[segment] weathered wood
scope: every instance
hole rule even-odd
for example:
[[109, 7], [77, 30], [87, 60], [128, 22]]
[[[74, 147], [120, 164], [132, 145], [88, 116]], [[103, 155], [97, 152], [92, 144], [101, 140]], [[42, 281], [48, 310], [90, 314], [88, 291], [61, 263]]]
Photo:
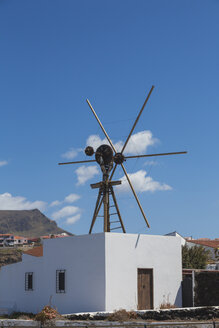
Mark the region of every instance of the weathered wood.
[[98, 188], [102, 188], [104, 184], [103, 182], [97, 182], [99, 183], [91, 184], [90, 185], [92, 189]]
[[153, 309], [153, 269], [138, 269], [138, 309], [140, 310]]
[[116, 199], [114, 192], [112, 187], [110, 187], [111, 192], [113, 199], [117, 212], [119, 218], [119, 222], [120, 221], [123, 232], [126, 233], [126, 231], [121, 217], [118, 205]]
[[[104, 182], [97, 182], [99, 183], [91, 184], [90, 185], [92, 189], [99, 188], [103, 187], [104, 186]], [[115, 185], [120, 185], [122, 183], [119, 179], [119, 181], [110, 181], [109, 180], [108, 185], [114, 186]]]
[[101, 189], [100, 189], [98, 194], [98, 198], [97, 199], [95, 208], [91, 224], [89, 232], [89, 234], [91, 234], [96, 218], [98, 214], [103, 201], [103, 196], [101, 200]]

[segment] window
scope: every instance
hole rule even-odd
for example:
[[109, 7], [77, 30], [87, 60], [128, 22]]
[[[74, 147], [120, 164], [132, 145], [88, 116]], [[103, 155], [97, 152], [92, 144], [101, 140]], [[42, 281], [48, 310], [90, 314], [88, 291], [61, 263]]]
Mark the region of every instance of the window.
[[25, 290], [28, 291], [33, 291], [33, 272], [26, 272], [25, 275]]
[[66, 270], [56, 270], [56, 293], [65, 293], [65, 274]]

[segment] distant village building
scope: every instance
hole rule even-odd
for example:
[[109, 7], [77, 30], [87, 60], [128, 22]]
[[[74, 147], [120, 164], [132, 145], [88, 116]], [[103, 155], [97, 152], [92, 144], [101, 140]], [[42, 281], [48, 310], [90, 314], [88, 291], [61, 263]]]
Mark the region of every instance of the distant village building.
[[212, 240], [208, 238], [201, 238], [199, 239], [192, 239], [186, 240], [186, 245], [190, 247], [198, 246], [202, 246], [203, 247], [210, 252], [212, 260], [207, 266], [206, 269], [213, 270], [219, 270], [219, 238]]
[[14, 236], [14, 246], [20, 246], [27, 245], [28, 243], [28, 238], [23, 237], [19, 236]]
[[60, 238], [68, 237], [70, 236], [66, 233], [63, 233], [59, 234], [51, 234], [43, 236], [40, 237], [41, 240], [47, 239]]
[[209, 263], [206, 267], [206, 269], [211, 270], [219, 270], [219, 238], [214, 238], [216, 239], [212, 240], [208, 238], [204, 238], [194, 239], [191, 237], [184, 237], [177, 232], [175, 231], [164, 235], [167, 236], [174, 236], [180, 238], [182, 246], [187, 245], [188, 247], [201, 246], [205, 249], [209, 251], [210, 251], [211, 257], [211, 263]]
[[33, 245], [38, 243], [44, 240], [44, 239], [59, 238], [69, 237], [70, 236], [66, 233], [63, 233], [59, 234], [51, 234], [49, 235], [32, 238], [23, 237], [21, 236], [17, 236], [13, 234], [0, 234], [0, 247], [18, 247], [26, 245]]
[[0, 234], [0, 247], [5, 247], [14, 246], [14, 235], [12, 234]]
[[43, 245], [32, 249], [24, 253], [22, 262], [2, 267], [0, 271], [0, 303], [2, 307], [8, 307], [8, 311], [32, 312], [37, 313], [50, 302], [52, 306], [56, 307], [60, 313], [67, 313], [117, 310], [122, 308], [127, 310], [148, 309], [155, 309], [160, 308], [161, 304], [169, 303], [181, 308], [182, 302], [181, 284], [182, 280], [181, 249], [181, 242], [178, 237], [112, 233], [101, 233], [92, 235], [74, 236], [67, 238], [56, 238], [44, 239]]
[[15, 234], [0, 234], [0, 247], [9, 247], [20, 246], [27, 245], [28, 243], [28, 238], [14, 235]]

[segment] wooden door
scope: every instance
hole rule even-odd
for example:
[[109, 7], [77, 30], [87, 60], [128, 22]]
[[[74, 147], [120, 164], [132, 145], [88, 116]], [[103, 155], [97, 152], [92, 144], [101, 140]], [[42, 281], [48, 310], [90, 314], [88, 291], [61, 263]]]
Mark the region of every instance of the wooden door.
[[149, 309], [153, 309], [153, 269], [138, 269], [138, 309], [141, 310]]

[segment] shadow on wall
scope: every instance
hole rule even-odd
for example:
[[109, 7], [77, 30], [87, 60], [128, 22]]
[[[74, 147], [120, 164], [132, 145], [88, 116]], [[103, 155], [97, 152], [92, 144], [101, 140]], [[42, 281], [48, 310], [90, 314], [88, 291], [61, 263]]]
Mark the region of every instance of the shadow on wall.
[[136, 240], [135, 248], [137, 248], [140, 237], [140, 234], [138, 234], [138, 236]]
[[175, 300], [174, 304], [175, 306], [180, 308], [181, 306], [182, 308], [182, 282], [178, 290]]

